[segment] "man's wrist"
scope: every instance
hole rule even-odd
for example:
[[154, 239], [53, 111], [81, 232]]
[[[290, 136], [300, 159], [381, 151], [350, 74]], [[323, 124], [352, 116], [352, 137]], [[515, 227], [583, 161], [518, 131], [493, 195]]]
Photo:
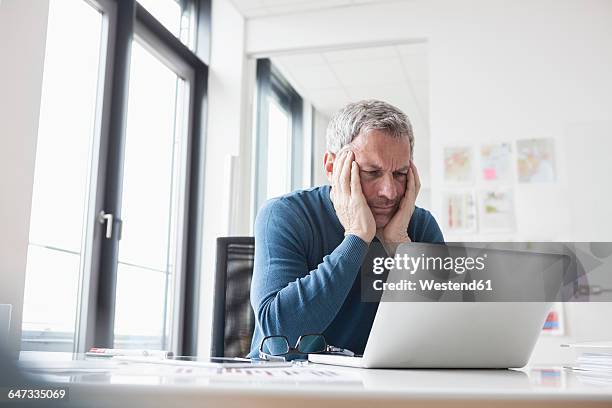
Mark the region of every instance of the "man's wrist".
[[348, 257], [353, 263], [354, 261], [356, 267], [359, 268], [369, 248], [369, 244], [361, 238], [356, 235], [352, 234], [347, 234], [344, 239], [340, 244], [334, 251], [341, 257]]
[[374, 235], [370, 236], [367, 234], [358, 232], [346, 231], [344, 235], [345, 237], [349, 235], [353, 235], [359, 238], [367, 244], [369, 245], [372, 241], [374, 237]]

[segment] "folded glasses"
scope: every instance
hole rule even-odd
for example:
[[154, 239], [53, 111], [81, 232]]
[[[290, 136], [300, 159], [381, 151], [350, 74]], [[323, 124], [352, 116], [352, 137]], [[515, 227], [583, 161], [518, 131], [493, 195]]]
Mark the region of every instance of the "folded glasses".
[[302, 357], [305, 354], [326, 353], [350, 356], [354, 356], [353, 352], [349, 350], [333, 346], [328, 344], [323, 334], [309, 334], [300, 336], [297, 341], [295, 347], [291, 347], [286, 336], [280, 335], [266, 336], [262, 341], [259, 350], [259, 357], [261, 360], [274, 361], [286, 361]]

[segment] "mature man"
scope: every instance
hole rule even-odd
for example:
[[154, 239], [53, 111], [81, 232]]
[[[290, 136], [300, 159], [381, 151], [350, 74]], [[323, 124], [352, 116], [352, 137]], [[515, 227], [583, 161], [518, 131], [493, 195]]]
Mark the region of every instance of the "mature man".
[[359, 277], [361, 267], [371, 242], [377, 239], [389, 247], [408, 242], [443, 242], [443, 236], [434, 218], [428, 211], [414, 205], [420, 186], [418, 172], [412, 160], [414, 138], [411, 124], [404, 113], [387, 103], [375, 99], [348, 104], [332, 118], [327, 130], [327, 151], [324, 157], [324, 168], [331, 185], [302, 190], [268, 201], [258, 214], [255, 229], [255, 263], [251, 289], [251, 304], [257, 319], [249, 356], [256, 358], [261, 341], [267, 335], [285, 335], [293, 347], [300, 335], [322, 333], [330, 344], [362, 354], [379, 304], [361, 301]]

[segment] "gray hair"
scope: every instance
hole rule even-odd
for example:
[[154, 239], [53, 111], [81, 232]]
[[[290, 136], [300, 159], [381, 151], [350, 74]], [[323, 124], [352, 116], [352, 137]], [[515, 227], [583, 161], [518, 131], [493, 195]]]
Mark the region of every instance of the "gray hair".
[[395, 138], [408, 137], [412, 155], [414, 144], [414, 137], [411, 123], [406, 115], [400, 110], [391, 104], [378, 100], [370, 99], [348, 104], [333, 116], [327, 128], [327, 150], [332, 153], [336, 153], [344, 147], [351, 143], [360, 133], [372, 130], [385, 130], [390, 136]]

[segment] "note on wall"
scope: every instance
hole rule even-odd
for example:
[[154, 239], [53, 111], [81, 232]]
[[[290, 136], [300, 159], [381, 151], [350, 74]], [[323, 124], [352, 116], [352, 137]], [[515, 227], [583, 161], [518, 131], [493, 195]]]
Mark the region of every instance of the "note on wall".
[[444, 213], [443, 218], [443, 224], [446, 232], [475, 232], [477, 227], [476, 220], [476, 206], [474, 194], [470, 191], [461, 191], [457, 192], [446, 192], [443, 196], [443, 209]]
[[515, 229], [515, 214], [513, 193], [511, 189], [490, 189], [479, 192], [479, 223], [482, 232], [507, 232]]
[[550, 138], [546, 139], [530, 139], [517, 141], [517, 159], [518, 181], [523, 183], [546, 182], [551, 182], [555, 180], [555, 163], [554, 140]]
[[499, 143], [497, 144], [490, 144], [482, 145], [480, 149], [481, 178], [485, 181], [489, 182], [508, 182], [512, 180], [512, 167], [511, 157], [512, 149], [510, 143]]
[[472, 151], [471, 147], [448, 147], [444, 149], [444, 176], [446, 182], [457, 183], [464, 183], [473, 181], [473, 164]]

